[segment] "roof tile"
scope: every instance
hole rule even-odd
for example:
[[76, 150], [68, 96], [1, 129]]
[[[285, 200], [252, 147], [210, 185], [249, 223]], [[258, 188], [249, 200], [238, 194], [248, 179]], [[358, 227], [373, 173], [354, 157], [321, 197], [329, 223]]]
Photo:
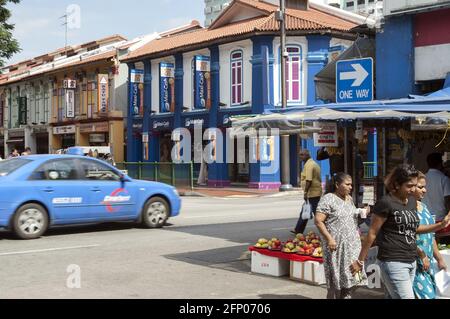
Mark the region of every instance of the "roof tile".
[[[154, 40], [135, 51], [131, 53], [123, 59], [124, 61], [136, 59], [145, 56], [161, 53], [165, 51], [178, 49], [181, 50], [185, 47], [201, 44], [220, 39], [259, 32], [263, 32], [278, 31], [280, 27], [275, 15], [278, 7], [274, 5], [253, 0], [235, 0], [235, 3], [239, 3], [251, 6], [264, 11], [266, 15], [262, 17], [258, 17], [233, 23], [222, 27], [203, 29], [185, 34], [176, 35]], [[339, 18], [329, 14], [311, 8], [307, 10], [286, 9], [286, 28], [290, 31], [304, 30], [307, 31], [314, 31], [331, 30], [343, 32], [347, 32], [358, 25], [357, 24]]]

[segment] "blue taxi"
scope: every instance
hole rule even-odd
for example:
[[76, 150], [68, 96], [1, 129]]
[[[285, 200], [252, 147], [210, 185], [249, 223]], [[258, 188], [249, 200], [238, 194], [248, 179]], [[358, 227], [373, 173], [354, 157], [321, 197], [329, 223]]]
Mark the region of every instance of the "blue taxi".
[[13, 231], [20, 239], [32, 239], [40, 237], [50, 227], [58, 225], [85, 224], [115, 221], [135, 221], [141, 223], [148, 228], [161, 228], [169, 218], [179, 215], [181, 205], [181, 201], [177, 191], [174, 187], [165, 184], [132, 179], [107, 163], [90, 157], [66, 155], [33, 155], [0, 161], [0, 228], [7, 228]]

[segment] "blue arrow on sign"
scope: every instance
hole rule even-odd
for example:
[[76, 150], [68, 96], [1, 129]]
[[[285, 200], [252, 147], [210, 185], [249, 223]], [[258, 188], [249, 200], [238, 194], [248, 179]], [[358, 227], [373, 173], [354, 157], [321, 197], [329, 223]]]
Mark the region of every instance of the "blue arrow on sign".
[[373, 101], [373, 58], [365, 58], [363, 59], [344, 60], [336, 62], [336, 102], [340, 103]]

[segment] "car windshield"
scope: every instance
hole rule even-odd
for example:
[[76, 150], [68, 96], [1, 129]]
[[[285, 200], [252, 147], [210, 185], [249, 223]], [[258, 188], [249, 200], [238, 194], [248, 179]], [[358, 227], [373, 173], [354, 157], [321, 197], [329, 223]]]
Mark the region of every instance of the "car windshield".
[[9, 175], [10, 174], [26, 164], [30, 162], [30, 160], [29, 160], [17, 158], [16, 159], [12, 159], [1, 161], [0, 162], [0, 177]]

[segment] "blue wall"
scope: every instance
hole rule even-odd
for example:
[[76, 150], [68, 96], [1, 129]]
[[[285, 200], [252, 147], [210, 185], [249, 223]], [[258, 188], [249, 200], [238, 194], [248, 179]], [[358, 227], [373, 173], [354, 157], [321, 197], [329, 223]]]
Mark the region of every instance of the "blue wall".
[[376, 99], [380, 100], [385, 99], [403, 98], [415, 92], [414, 77], [414, 38], [413, 17], [408, 15], [386, 19], [383, 32], [376, 35], [376, 76]]
[[[274, 93], [274, 74], [273, 65], [274, 61], [273, 54], [273, 36], [259, 36], [252, 38], [253, 45], [252, 68], [252, 114], [260, 114], [268, 109], [273, 108]], [[280, 184], [280, 154], [279, 137], [275, 138], [275, 155], [273, 163], [250, 163], [250, 184], [252, 187], [271, 188], [278, 188]], [[273, 165], [278, 168], [271, 172], [266, 174], [263, 170], [264, 167], [269, 167]]]
[[[150, 132], [149, 122], [148, 120], [151, 114], [152, 92], [151, 88], [152, 84], [151, 65], [151, 61], [147, 59], [144, 63], [144, 114], [143, 127], [142, 132], [146, 133]], [[142, 160], [146, 162], [151, 160], [154, 155], [151, 153], [153, 152], [152, 145], [151, 136], [149, 136], [149, 152], [148, 156], [149, 156], [147, 161], [144, 159], [144, 155], [142, 155]], [[142, 145], [142, 149], [144, 150], [144, 145]]]
[[[328, 53], [331, 37], [327, 36], [312, 35], [307, 37], [308, 41], [308, 52], [307, 56], [308, 66], [307, 93], [308, 91], [307, 105], [312, 105], [316, 103], [316, 96], [314, 79], [317, 73], [323, 69], [328, 62]], [[313, 159], [316, 160], [317, 156], [318, 147], [314, 147], [314, 139], [302, 140], [302, 148], [305, 148], [309, 150]], [[322, 180], [325, 183], [326, 176], [330, 174], [330, 169], [329, 160], [317, 161], [321, 168]], [[299, 169], [296, 162], [291, 164], [297, 169]], [[300, 173], [297, 170], [297, 175]]]
[[127, 125], [127, 153], [126, 162], [136, 162], [142, 160], [142, 141], [134, 133], [138, 130], [134, 129], [133, 131], [133, 124], [139, 124], [143, 121], [136, 121], [133, 117], [131, 113], [132, 96], [131, 81], [131, 70], [135, 68], [135, 63], [129, 63], [128, 66], [129, 70], [128, 77], [128, 101], [127, 120], [128, 118]]
[[[218, 115], [220, 96], [220, 54], [218, 46], [210, 47], [211, 57], [211, 108], [209, 114], [209, 127], [216, 128], [218, 127]], [[213, 187], [221, 187], [229, 185], [228, 166], [226, 163], [214, 163], [208, 165], [208, 184]], [[222, 146], [223, 148], [222, 152], [224, 156], [224, 161], [226, 161], [225, 152], [226, 147], [225, 144], [225, 135], [224, 137], [224, 142]]]

